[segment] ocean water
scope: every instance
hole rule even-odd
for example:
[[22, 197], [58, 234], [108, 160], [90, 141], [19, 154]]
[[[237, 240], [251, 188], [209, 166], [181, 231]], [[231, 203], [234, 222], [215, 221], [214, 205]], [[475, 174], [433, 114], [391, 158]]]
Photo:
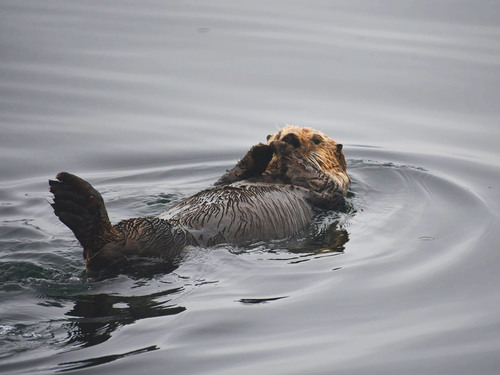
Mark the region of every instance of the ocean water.
[[[498, 374], [500, 366], [500, 248], [500, 151], [500, 4], [495, 1], [236, 1], [55, 1], [1, 0], [0, 9], [0, 374], [98, 373], [103, 374], [165, 374]], [[81, 248], [73, 235], [52, 213], [47, 181], [63, 169], [88, 179], [104, 196], [112, 222], [135, 216], [158, 215], [174, 202], [209, 186], [251, 147], [286, 124], [314, 127], [343, 144], [352, 181], [346, 211], [319, 216], [310, 231], [302, 237], [242, 247], [190, 248], [175, 269], [159, 273], [127, 275], [98, 279], [84, 274]]]

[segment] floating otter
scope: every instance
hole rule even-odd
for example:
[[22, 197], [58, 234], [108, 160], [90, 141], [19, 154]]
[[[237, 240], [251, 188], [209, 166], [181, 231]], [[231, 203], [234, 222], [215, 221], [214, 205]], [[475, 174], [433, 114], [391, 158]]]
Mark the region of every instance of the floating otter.
[[124, 220], [113, 226], [109, 220], [103, 199], [97, 190], [81, 178], [66, 172], [58, 173], [57, 181], [49, 180], [50, 190], [54, 196], [53, 209], [58, 218], [71, 229], [82, 246], [87, 270], [94, 271], [132, 266], [136, 258], [153, 257], [172, 260], [188, 245], [211, 246], [223, 243], [239, 244], [259, 240], [281, 239], [297, 233], [305, 228], [310, 222], [316, 209], [333, 210], [341, 208], [350, 182], [347, 172], [342, 146], [321, 132], [308, 128], [287, 126], [276, 133], [267, 137], [267, 144], [259, 144], [251, 148], [243, 158], [217, 181], [214, 187], [204, 190], [175, 204], [158, 217], [143, 217]]

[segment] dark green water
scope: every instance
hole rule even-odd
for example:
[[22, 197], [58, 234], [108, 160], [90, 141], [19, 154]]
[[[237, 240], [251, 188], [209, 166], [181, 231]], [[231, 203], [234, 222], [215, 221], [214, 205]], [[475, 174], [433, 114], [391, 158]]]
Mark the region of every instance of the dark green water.
[[[496, 374], [500, 365], [499, 233], [500, 129], [500, 7], [495, 1], [331, 1], [94, 2], [0, 1], [0, 317], [0, 374], [98, 373], [103, 374], [333, 374]], [[158, 215], [174, 202], [207, 187], [251, 147], [287, 123], [318, 128], [343, 144], [352, 181], [348, 210], [319, 218], [309, 233], [300, 238], [243, 247], [191, 248], [173, 271], [92, 279], [84, 273], [80, 244], [52, 213], [47, 180], [64, 169], [88, 179], [103, 195], [113, 222], [133, 216]]]

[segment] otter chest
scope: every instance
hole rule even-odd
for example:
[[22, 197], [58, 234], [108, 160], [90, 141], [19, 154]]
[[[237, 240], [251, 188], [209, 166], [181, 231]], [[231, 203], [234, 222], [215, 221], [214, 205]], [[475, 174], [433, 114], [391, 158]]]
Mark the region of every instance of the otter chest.
[[168, 221], [174, 225], [182, 227], [191, 233], [201, 245], [212, 245], [225, 242], [236, 243], [241, 243], [250, 241], [276, 239], [288, 237], [304, 229], [312, 219], [312, 209], [305, 199], [303, 189], [282, 185], [241, 183], [207, 189], [174, 205], [159, 217]]

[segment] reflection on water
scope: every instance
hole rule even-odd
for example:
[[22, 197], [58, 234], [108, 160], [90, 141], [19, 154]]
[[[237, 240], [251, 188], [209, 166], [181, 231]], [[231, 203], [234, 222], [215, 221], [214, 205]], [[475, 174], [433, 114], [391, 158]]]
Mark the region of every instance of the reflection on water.
[[[279, 374], [382, 373], [497, 374], [500, 343], [498, 272], [500, 160], [498, 149], [500, 113], [500, 53], [499, 4], [491, 1], [370, 1], [178, 2], [100, 2], [5, 0], [0, 5], [0, 222], [0, 374], [72, 372], [109, 374], [166, 373], [199, 374], [270, 373]], [[343, 143], [353, 184], [344, 211], [318, 216], [307, 232], [287, 240], [241, 247], [191, 248], [175, 268], [103, 278], [85, 276], [79, 243], [51, 212], [46, 181], [64, 169], [90, 179], [103, 194], [113, 223], [127, 217], [157, 215], [177, 201], [209, 186], [251, 146], [286, 123], [315, 127]]]
[[241, 299], [238, 301], [244, 304], [256, 304], [267, 303], [272, 301], [276, 301], [285, 298], [287, 298], [287, 296], [280, 296], [282, 297], [263, 298], [254, 299], [248, 298]]
[[79, 361], [67, 362], [60, 363], [57, 372], [62, 372], [87, 368], [109, 363], [123, 358], [138, 354], [140, 354], [158, 350], [159, 348], [153, 345], [153, 346], [148, 347], [132, 351], [125, 353], [110, 355], [89, 359]]
[[[340, 226], [339, 221], [344, 220], [353, 213], [344, 213], [341, 219], [338, 213], [324, 212], [317, 212], [315, 219], [305, 232], [288, 239], [284, 239], [262, 244], [258, 243], [247, 246], [251, 249], [252, 247], [263, 248], [271, 252], [277, 250], [284, 249], [288, 255], [293, 254], [304, 254], [305, 257], [311, 257], [317, 254], [325, 254], [330, 253], [334, 254], [343, 252], [345, 248], [345, 244], [349, 241], [349, 235], [347, 231]], [[245, 248], [238, 248], [233, 250], [233, 253], [241, 253], [248, 250]]]
[[181, 291], [183, 288], [176, 288], [145, 296], [133, 296], [129, 297], [104, 294], [90, 295], [80, 295], [75, 297], [74, 306], [66, 315], [71, 317], [67, 326], [69, 337], [67, 343], [84, 347], [97, 345], [109, 339], [114, 331], [118, 328], [125, 325], [132, 324], [138, 320], [143, 319], [178, 314], [185, 311], [185, 307], [172, 305], [169, 305], [170, 300], [162, 298]]

